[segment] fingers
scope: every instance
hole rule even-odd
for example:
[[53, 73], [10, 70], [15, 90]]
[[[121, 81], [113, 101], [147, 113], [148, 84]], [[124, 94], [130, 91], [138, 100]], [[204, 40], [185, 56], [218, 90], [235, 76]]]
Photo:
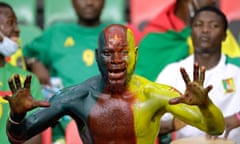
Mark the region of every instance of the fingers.
[[14, 78], [16, 89], [20, 89], [21, 88], [21, 84], [19, 75], [17, 74], [13, 76], [15, 77]]
[[[13, 92], [11, 93], [15, 93], [18, 89], [22, 88], [21, 84], [20, 77], [17, 73], [15, 76], [14, 74], [14, 77], [8, 81], [9, 86], [11, 91]], [[31, 79], [31, 75], [28, 75], [26, 78], [25, 82], [24, 83], [24, 88], [30, 89]]]
[[206, 139], [210, 139], [212, 137], [208, 134], [206, 134]]
[[229, 134], [230, 130], [226, 130], [225, 134], [224, 135], [224, 139], [227, 139]]
[[232, 124], [228, 124], [226, 121], [225, 131], [224, 138], [227, 139], [230, 132], [233, 128], [231, 125]]
[[170, 100], [169, 99], [169, 104], [175, 104], [182, 103], [184, 101], [184, 97], [180, 96], [182, 97], [177, 97]]
[[198, 63], [194, 63], [194, 70], [193, 75], [194, 81], [197, 81], [198, 83], [199, 78], [198, 80], [199, 76], [199, 67]]
[[190, 79], [187, 73], [186, 74], [186, 70], [184, 68], [180, 68], [180, 71], [182, 75], [182, 77], [186, 85], [189, 83], [190, 83]]
[[210, 85], [206, 87], [206, 92], [209, 93], [209, 92], [213, 87], [214, 86]]
[[8, 82], [9, 87], [12, 93], [15, 93], [17, 90], [14, 84], [13, 78], [12, 80], [11, 78]]
[[33, 108], [40, 107], [49, 107], [50, 105], [50, 103], [46, 101], [34, 101], [33, 104]]
[[[203, 85], [205, 77], [205, 72], [206, 70], [204, 66], [199, 67], [199, 64], [198, 63], [194, 63], [194, 74], [193, 75], [194, 81], [199, 82], [199, 84]], [[200, 70], [200, 75], [199, 72], [199, 68]]]
[[206, 139], [210, 139], [215, 140], [219, 137], [217, 136], [212, 136], [208, 134], [206, 134]]
[[10, 101], [10, 96], [5, 95], [4, 97], [3, 95], [3, 99], [4, 99], [8, 101]]
[[200, 69], [200, 80], [199, 81], [201, 85], [203, 85], [205, 77], [205, 69], [206, 71], [205, 67], [202, 66]]
[[31, 75], [28, 75], [26, 78], [25, 82], [24, 83], [24, 88], [30, 89], [31, 79], [32, 78]]

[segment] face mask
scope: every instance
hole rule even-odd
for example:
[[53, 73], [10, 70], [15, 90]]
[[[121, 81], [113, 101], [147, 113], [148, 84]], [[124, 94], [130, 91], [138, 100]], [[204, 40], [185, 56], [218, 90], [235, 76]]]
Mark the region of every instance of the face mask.
[[0, 42], [0, 53], [4, 55], [5, 56], [10, 56], [16, 52], [18, 48], [18, 44], [12, 40], [8, 38], [5, 36], [3, 36], [3, 40], [4, 41]]

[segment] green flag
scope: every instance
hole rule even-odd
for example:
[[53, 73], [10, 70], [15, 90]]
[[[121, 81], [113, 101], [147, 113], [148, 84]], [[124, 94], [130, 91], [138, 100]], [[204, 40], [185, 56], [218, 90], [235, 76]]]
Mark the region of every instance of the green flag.
[[145, 36], [139, 44], [138, 57], [136, 68], [136, 74], [142, 75], [150, 80], [155, 81], [156, 78], [161, 71], [167, 64], [178, 61], [179, 60], [188, 56], [189, 54], [189, 47], [187, 41], [188, 38], [190, 34], [190, 28], [188, 27], [182, 30], [183, 31], [178, 32], [171, 30], [165, 32], [157, 33], [150, 33]]

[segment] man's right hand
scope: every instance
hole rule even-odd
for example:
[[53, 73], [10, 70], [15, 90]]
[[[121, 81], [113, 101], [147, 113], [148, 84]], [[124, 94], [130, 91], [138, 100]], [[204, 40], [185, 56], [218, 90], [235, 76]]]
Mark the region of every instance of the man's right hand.
[[190, 105], [197, 105], [201, 107], [203, 106], [206, 107], [209, 103], [209, 101], [211, 101], [208, 95], [209, 91], [212, 89], [212, 85], [210, 85], [205, 88], [204, 89], [203, 85], [205, 78], [205, 67], [201, 67], [197, 64], [199, 63], [194, 63], [193, 81], [190, 80], [189, 76], [184, 68], [181, 68], [180, 71], [182, 75], [184, 82], [185, 80], [186, 88], [185, 92], [182, 96], [174, 98], [169, 101], [171, 105], [172, 104], [184, 103]]
[[30, 89], [31, 81], [31, 77], [29, 74], [26, 78], [24, 82], [24, 86], [22, 88], [19, 75], [17, 74], [11, 79], [10, 79], [8, 83], [12, 93], [12, 96], [4, 96], [4, 99], [8, 101], [10, 105], [11, 111], [11, 116], [25, 116], [26, 112], [31, 110], [37, 107], [49, 107], [50, 105], [50, 103], [46, 101], [38, 101], [34, 100], [31, 94]]

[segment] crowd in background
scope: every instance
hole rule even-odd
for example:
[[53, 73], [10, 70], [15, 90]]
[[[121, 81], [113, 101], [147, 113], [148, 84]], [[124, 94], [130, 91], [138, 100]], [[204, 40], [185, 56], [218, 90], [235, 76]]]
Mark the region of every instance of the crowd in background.
[[[22, 68], [32, 71], [38, 77], [41, 84], [42, 92], [45, 98], [49, 98], [53, 93], [62, 88], [77, 84], [96, 74], [97, 65], [94, 61], [94, 50], [96, 47], [98, 33], [107, 25], [111, 23], [118, 23], [127, 25], [134, 33], [139, 49], [139, 62], [137, 62], [136, 73], [142, 75], [150, 80], [155, 81], [158, 75], [167, 64], [180, 60], [193, 53], [193, 45], [191, 42], [190, 33], [190, 23], [186, 22], [182, 23], [176, 23], [176, 29], [168, 27], [161, 29], [159, 27], [156, 23], [164, 23], [165, 26], [168, 25], [166, 20], [158, 14], [152, 15], [147, 19], [142, 18], [142, 22], [138, 21], [136, 23], [137, 11], [133, 4], [147, 5], [147, 2], [143, 3], [137, 0], [122, 0], [120, 12], [122, 12], [118, 20], [111, 20], [104, 17], [107, 21], [103, 23], [97, 18], [90, 22], [81, 21], [82, 16], [79, 14], [75, 20], [79, 22], [79, 25], [73, 24], [72, 25], [58, 24], [59, 21], [53, 24], [48, 25], [45, 17], [46, 9], [44, 3], [48, 0], [36, 0], [36, 15], [34, 24], [37, 28], [38, 33], [33, 33], [31, 26], [19, 22], [20, 34], [20, 39], [22, 35], [22, 45], [26, 64], [21, 64]], [[220, 0], [216, 5], [224, 11], [228, 19], [231, 19], [227, 32], [228, 34], [226, 47], [224, 43], [222, 52], [231, 57], [236, 57], [240, 56], [240, 51], [239, 47], [240, 39], [240, 22], [238, 22], [237, 17], [240, 19], [240, 9], [239, 12], [239, 16], [232, 16], [230, 10], [222, 6], [227, 4], [227, 0]], [[61, 135], [58, 132], [66, 128], [71, 119], [72, 118], [66, 117], [62, 118], [52, 131], [52, 132], [57, 133], [53, 138], [53, 141], [57, 144], [62, 142]], [[172, 0], [171, 1], [159, 0], [159, 4], [163, 4], [156, 13], [162, 13], [168, 9], [175, 8], [177, 4]], [[84, 43], [83, 51], [72, 50], [71, 54], [68, 50], [68, 55], [62, 56], [67, 53], [63, 49], [66, 47], [80, 47]], [[75, 53], [81, 53], [82, 61], [81, 66], [78, 68], [79, 62], [74, 63], [72, 60], [80, 57]], [[201, 6], [193, 2], [193, 6], [186, 5], [186, 12]], [[169, 143], [169, 134], [161, 138], [161, 144]], [[99, 11], [96, 17], [100, 15], [102, 8], [100, 3], [99, 5]], [[65, 41], [64, 45], [57, 45], [56, 42], [60, 42]], [[78, 43], [76, 39], [80, 37], [83, 42]], [[75, 8], [70, 7], [68, 8], [75, 9], [78, 14], [82, 12], [77, 12], [77, 3]], [[82, 71], [82, 76], [77, 75], [77, 71]], [[170, 47], [174, 47], [171, 51], [165, 49]], [[158, 57], [165, 60], [157, 62]], [[70, 34], [67, 29], [72, 29]], [[83, 38], [88, 34], [88, 39]], [[192, 13], [188, 13], [188, 17], [190, 17]], [[82, 33], [83, 34], [79, 36], [77, 32]], [[55, 87], [48, 87], [49, 84]], [[157, 4], [154, 9], [158, 9]], [[88, 41], [90, 37], [91, 45]], [[59, 59], [59, 57], [64, 57], [63, 59]], [[18, 11], [14, 12], [18, 15]], [[164, 140], [166, 136], [168, 140]], [[114, 1], [112, 0], [104, 0], [107, 1]], [[173, 55], [173, 52], [178, 54]], [[139, 17], [141, 14], [139, 10]], [[156, 53], [160, 51], [163, 53]], [[87, 68], [92, 67], [91, 70]], [[86, 25], [89, 29], [85, 28]], [[72, 16], [72, 13], [68, 14]], [[154, 58], [152, 56], [156, 54]], [[69, 63], [71, 60], [71, 66]], [[50, 50], [49, 45], [52, 49]], [[60, 135], [59, 137], [55, 136]]]

